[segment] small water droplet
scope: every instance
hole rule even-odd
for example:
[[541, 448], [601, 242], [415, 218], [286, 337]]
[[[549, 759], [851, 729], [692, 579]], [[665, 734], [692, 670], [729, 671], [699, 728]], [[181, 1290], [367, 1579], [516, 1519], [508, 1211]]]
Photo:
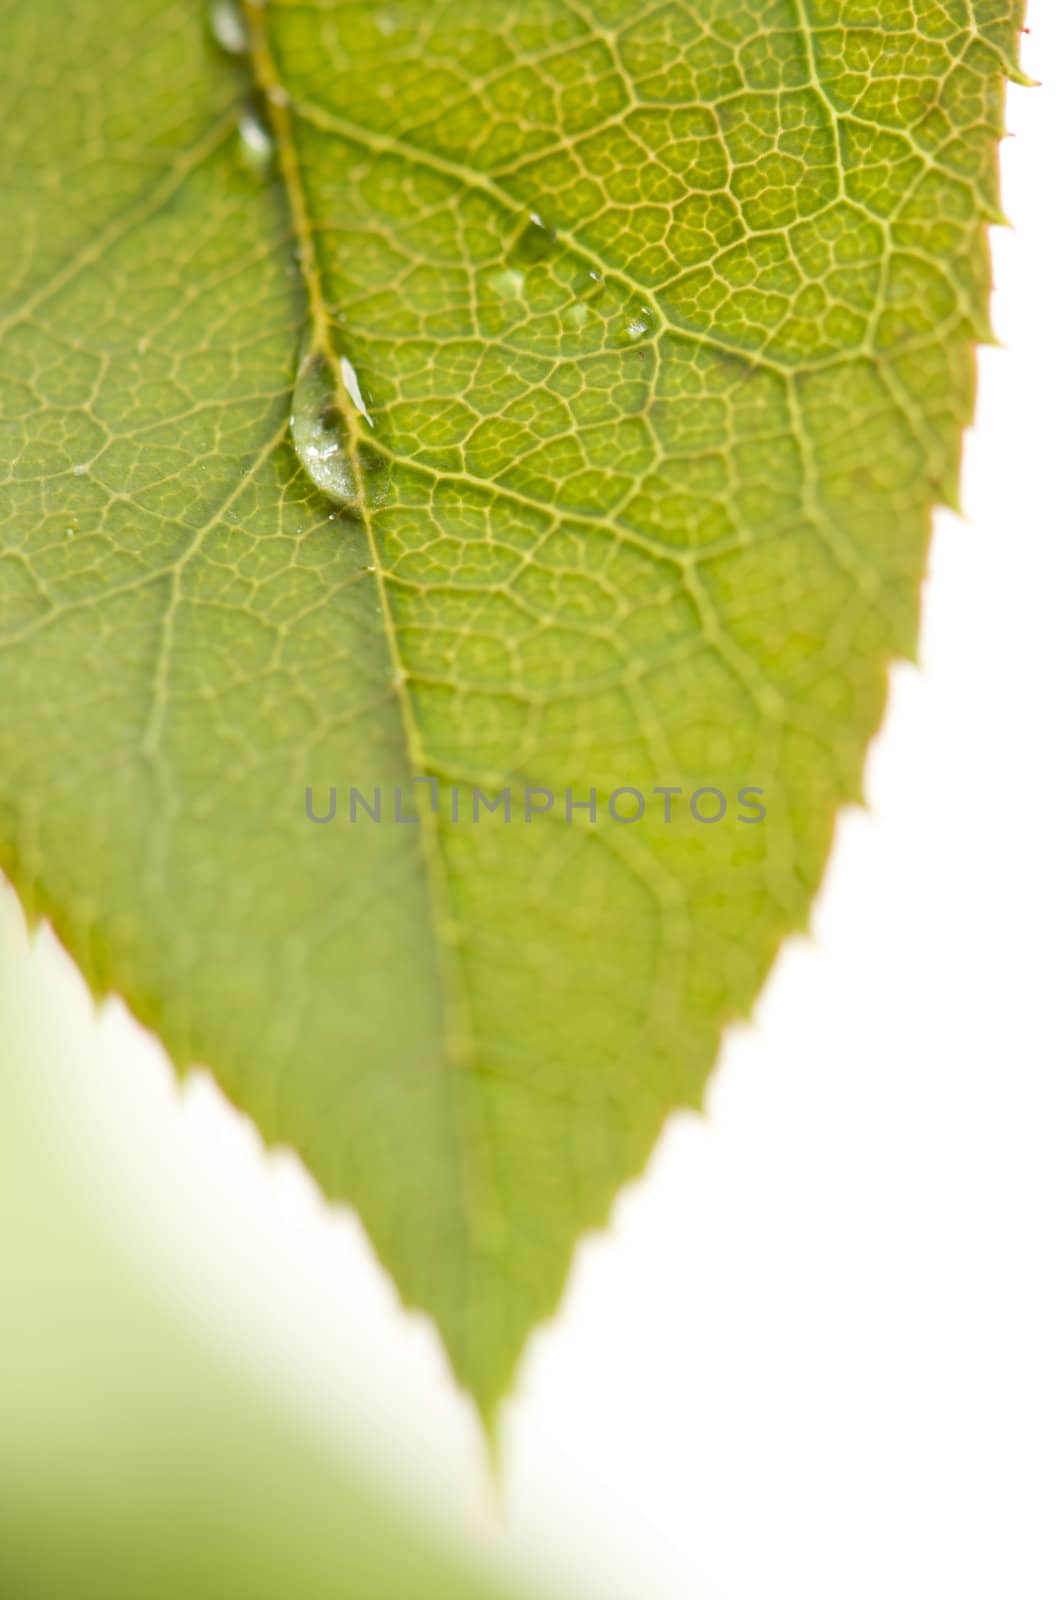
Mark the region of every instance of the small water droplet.
[[515, 251], [516, 256], [528, 262], [538, 262], [545, 258], [555, 246], [557, 236], [556, 229], [547, 226], [539, 212], [531, 211], [528, 221], [516, 244]]
[[562, 320], [567, 327], [576, 331], [582, 330], [588, 323], [590, 314], [587, 306], [579, 301], [565, 308], [562, 314]]
[[356, 371], [350, 362], [346, 357], [341, 357], [340, 364], [341, 377], [345, 388], [356, 409], [370, 427], [374, 426], [373, 421], [365, 404]]
[[511, 300], [518, 299], [523, 296], [525, 285], [525, 273], [515, 269], [504, 269], [491, 273], [486, 280], [487, 287], [500, 298]]
[[75, 529], [72, 527], [68, 527], [66, 530], [66, 538], [72, 538], [75, 533]]
[[376, 570], [377, 570], [375, 565], [370, 565], [366, 567], [366, 572], [369, 574], [375, 574]]
[[640, 306], [636, 312], [628, 316], [624, 330], [626, 338], [633, 343], [637, 342], [647, 335], [653, 329], [653, 315], [647, 306]]
[[211, 32], [217, 43], [226, 51], [235, 55], [246, 54], [250, 47], [250, 38], [245, 18], [237, 0], [212, 0], [209, 11]]
[[272, 163], [274, 152], [273, 138], [262, 120], [254, 110], [247, 108], [240, 117], [238, 129], [244, 160], [251, 169], [261, 175], [268, 171]]
[[82, 477], [87, 475], [89, 471], [89, 465], [85, 463], [73, 465], [72, 472], [75, 477]]
[[346, 505], [356, 498], [357, 490], [342, 418], [337, 407], [328, 364], [319, 352], [310, 351], [304, 357], [299, 368], [293, 398], [290, 425], [293, 443], [302, 464], [317, 488], [334, 502]]

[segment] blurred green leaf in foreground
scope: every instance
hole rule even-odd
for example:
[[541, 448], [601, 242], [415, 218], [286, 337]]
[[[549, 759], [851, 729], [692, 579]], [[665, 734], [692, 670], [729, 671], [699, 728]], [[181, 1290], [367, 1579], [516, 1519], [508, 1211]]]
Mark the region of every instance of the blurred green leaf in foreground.
[[528, 1600], [533, 1591], [495, 1575], [372, 1482], [368, 1466], [360, 1470], [290, 1418], [184, 1319], [174, 1302], [140, 1270], [69, 1160], [45, 1086], [62, 1082], [41, 1057], [44, 1037], [23, 1004], [30, 951], [8, 891], [0, 889], [0, 1012], [5, 1020], [0, 1055], [0, 1597], [5, 1600]]

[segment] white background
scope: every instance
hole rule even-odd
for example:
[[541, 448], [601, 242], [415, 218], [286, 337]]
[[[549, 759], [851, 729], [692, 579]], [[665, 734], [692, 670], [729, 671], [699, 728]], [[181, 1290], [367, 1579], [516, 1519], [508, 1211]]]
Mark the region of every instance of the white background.
[[[1063, 1051], [1059, 1006], [1063, 872], [1059, 694], [1063, 676], [1063, 405], [1063, 262], [1058, 173], [1063, 144], [1063, 11], [1058, 0], [1032, 0], [1025, 64], [1045, 87], [1010, 91], [1003, 197], [1016, 232], [995, 231], [995, 325], [1003, 347], [982, 352], [978, 424], [968, 441], [963, 520], [939, 516], [926, 595], [921, 667], [895, 670], [888, 719], [869, 759], [869, 810], [845, 815], [811, 939], [787, 947], [749, 1027], [731, 1035], [703, 1117], [675, 1117], [644, 1180], [621, 1194], [609, 1233], [583, 1242], [559, 1321], [534, 1337], [503, 1423], [500, 1507], [471, 1410], [454, 1389], [430, 1324], [401, 1312], [352, 1215], [328, 1211], [292, 1157], [270, 1155], [202, 1075], [179, 1091], [161, 1051], [111, 1002], [98, 1023], [78, 977], [47, 934], [23, 957], [25, 1014], [48, 1041], [56, 1112], [146, 1265], [290, 1405], [356, 1448], [367, 1440], [407, 1491], [590, 1600], [1061, 1600], [1063, 1589]], [[13, 897], [0, 888], [0, 918], [15, 921]]]

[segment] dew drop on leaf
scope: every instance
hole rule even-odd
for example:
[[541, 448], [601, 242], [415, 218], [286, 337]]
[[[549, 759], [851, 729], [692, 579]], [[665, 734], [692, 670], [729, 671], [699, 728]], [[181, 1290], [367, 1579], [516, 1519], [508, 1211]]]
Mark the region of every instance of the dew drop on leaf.
[[653, 330], [653, 315], [647, 306], [640, 306], [634, 314], [629, 314], [626, 320], [624, 331], [625, 338], [632, 343], [637, 343]]
[[512, 268], [499, 270], [490, 274], [486, 280], [487, 287], [499, 298], [509, 300], [521, 299], [525, 288], [525, 273]]
[[340, 370], [345, 389], [356, 409], [370, 427], [374, 426], [373, 420], [370, 415], [364, 399], [357, 374], [351, 363], [345, 356], [340, 359]]
[[245, 18], [237, 0], [211, 0], [209, 11], [210, 26], [213, 37], [224, 50], [233, 55], [241, 55], [247, 53], [250, 47], [250, 38]]
[[519, 258], [528, 262], [537, 262], [543, 260], [553, 249], [557, 237], [556, 230], [547, 226], [538, 212], [532, 211], [529, 215], [529, 219], [517, 242], [514, 253]]
[[242, 152], [246, 164], [256, 173], [263, 174], [267, 172], [272, 164], [274, 153], [274, 140], [258, 113], [249, 107], [240, 117], [238, 129]]
[[562, 313], [562, 320], [566, 327], [575, 331], [579, 331], [586, 327], [589, 320], [590, 314], [587, 305], [581, 302], [575, 302], [564, 309]]
[[318, 352], [310, 351], [301, 362], [293, 395], [290, 429], [294, 447], [301, 463], [316, 487], [333, 502], [347, 505], [357, 497], [356, 484], [342, 418], [337, 407], [328, 363]]

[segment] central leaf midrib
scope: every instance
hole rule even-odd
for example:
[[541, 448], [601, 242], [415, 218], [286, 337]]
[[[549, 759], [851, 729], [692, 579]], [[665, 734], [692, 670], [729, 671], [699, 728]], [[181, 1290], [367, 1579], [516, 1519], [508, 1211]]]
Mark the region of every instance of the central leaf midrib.
[[[319, 355], [327, 365], [335, 407], [343, 422], [358, 500], [357, 511], [368, 541], [402, 734], [403, 756], [410, 780], [429, 775], [429, 766], [408, 686], [408, 676], [399, 643], [384, 566], [373, 523], [372, 497], [367, 491], [359, 443], [370, 443], [340, 375], [339, 355], [334, 345], [305, 189], [293, 135], [289, 96], [278, 71], [269, 42], [265, 8], [245, 0], [252, 74], [267, 106], [297, 247], [298, 261], [306, 294], [310, 334], [309, 355]], [[475, 1061], [475, 1044], [470, 1023], [467, 987], [458, 949], [457, 928], [436, 811], [423, 807], [418, 837], [431, 924], [430, 937], [443, 1025], [442, 1064], [447, 1073], [472, 1069]], [[477, 1203], [467, 1184], [472, 1175], [482, 1182], [481, 1164], [470, 1161], [461, 1100], [463, 1089], [455, 1080], [450, 1098], [454, 1108], [455, 1163], [460, 1197], [460, 1213], [471, 1248], [475, 1251]]]

